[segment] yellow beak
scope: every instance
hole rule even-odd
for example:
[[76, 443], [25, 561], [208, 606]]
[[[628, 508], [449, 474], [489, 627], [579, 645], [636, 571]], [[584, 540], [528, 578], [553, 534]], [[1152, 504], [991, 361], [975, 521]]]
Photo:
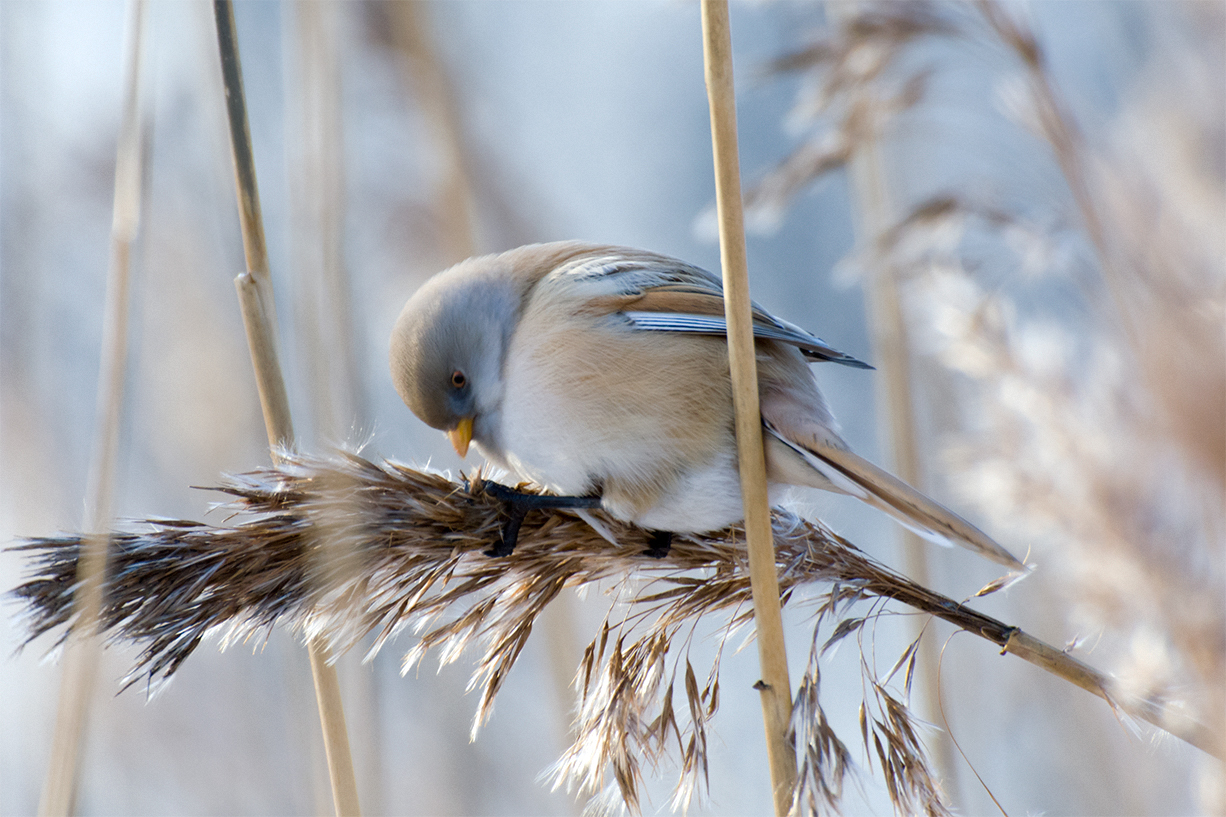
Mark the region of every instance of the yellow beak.
[[473, 418], [465, 418], [460, 420], [456, 427], [446, 433], [453, 446], [461, 458], [465, 457], [472, 437], [473, 425]]

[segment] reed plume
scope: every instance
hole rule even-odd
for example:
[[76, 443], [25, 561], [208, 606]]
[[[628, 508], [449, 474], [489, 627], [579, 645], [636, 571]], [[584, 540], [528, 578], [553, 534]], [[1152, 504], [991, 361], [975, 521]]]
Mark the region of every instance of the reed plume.
[[[564, 589], [613, 579], [628, 602], [615, 606], [585, 652], [575, 680], [581, 697], [576, 741], [553, 770], [556, 783], [599, 793], [611, 768], [617, 796], [634, 811], [639, 805], [643, 765], [677, 760], [682, 770], [674, 800], [680, 808], [705, 787], [707, 730], [719, 704], [719, 656], [705, 673], [692, 667], [687, 647], [700, 620], [715, 621], [730, 635], [752, 621], [751, 594], [743, 532], [738, 526], [709, 535], [678, 535], [666, 559], [645, 558], [652, 534], [597, 513], [603, 533], [567, 511], [532, 512], [524, 523], [515, 552], [505, 559], [483, 555], [501, 537], [502, 507], [479, 475], [464, 483], [390, 462], [376, 464], [352, 452], [316, 457], [285, 452], [279, 464], [221, 480], [227, 525], [213, 526], [185, 520], [147, 520], [141, 530], [113, 535], [100, 628], [109, 642], [133, 642], [142, 649], [124, 686], [145, 680], [151, 692], [168, 679], [209, 634], [219, 635], [223, 647], [281, 625], [342, 652], [369, 638], [368, 657], [407, 627], [417, 637], [403, 659], [406, 671], [432, 652], [445, 665], [479, 644], [479, 656], [468, 688], [480, 690], [473, 732], [489, 717], [495, 696], [518, 658], [542, 609]], [[823, 646], [854, 635], [892, 598], [1009, 648], [1022, 632], [913, 583], [874, 561], [821, 524], [776, 511], [773, 521], [781, 595], [785, 604], [802, 592], [815, 598], [814, 648], [798, 699], [794, 722], [803, 770], [795, 801], [803, 811], [835, 810], [850, 753], [830, 728], [818, 700], [817, 658]], [[943, 813], [941, 797], [928, 775], [918, 728], [902, 703], [864, 664], [871, 696], [862, 719], [863, 740], [877, 758], [899, 810]], [[82, 536], [34, 538], [17, 547], [30, 558], [32, 576], [13, 592], [25, 604], [30, 641], [58, 628], [61, 642], [77, 623], [72, 594]], [[870, 602], [868, 615], [850, 615], [853, 603]], [[818, 642], [819, 627], [834, 623], [826, 642]]]
[[[232, 498], [217, 507], [234, 525], [212, 526], [185, 520], [149, 519], [140, 531], [114, 534], [101, 628], [109, 642], [134, 642], [142, 649], [124, 687], [142, 680], [155, 692], [210, 633], [219, 635], [223, 646], [249, 639], [276, 625], [291, 627], [309, 640], [323, 639], [339, 654], [370, 636], [369, 657], [407, 627], [418, 637], [403, 659], [406, 672], [433, 650], [443, 665], [455, 661], [468, 646], [483, 645], [469, 688], [481, 689], [473, 732], [489, 717], [495, 696], [522, 650], [541, 611], [562, 589], [636, 575], [646, 581], [621, 619], [613, 612], [587, 650], [576, 680], [582, 698], [577, 741], [554, 770], [558, 784], [577, 782], [587, 792], [601, 789], [606, 766], [612, 769], [622, 800], [637, 809], [643, 759], [656, 764], [676, 747], [683, 771], [676, 798], [679, 806], [704, 785], [706, 726], [718, 707], [718, 660], [700, 685], [695, 670], [673, 647], [705, 617], [724, 614], [730, 631], [752, 621], [751, 590], [741, 528], [706, 536], [676, 536], [667, 559], [644, 559], [651, 534], [599, 514], [596, 521], [621, 544], [613, 546], [586, 522], [566, 512], [531, 513], [512, 556], [494, 560], [483, 554], [501, 537], [501, 502], [485, 493], [480, 475], [465, 484], [389, 462], [377, 465], [351, 452], [323, 458], [286, 453], [277, 465], [224, 479], [217, 488]], [[951, 614], [952, 602], [911, 586], [820, 525], [781, 513], [774, 519], [784, 600], [805, 583], [836, 582], [832, 598], [844, 604], [853, 597], [895, 593]], [[61, 641], [77, 622], [71, 594], [82, 538], [66, 537], [31, 539], [18, 548], [30, 554], [33, 576], [13, 592], [27, 607], [30, 640], [61, 627]], [[686, 706], [673, 709], [674, 688], [685, 697]]]

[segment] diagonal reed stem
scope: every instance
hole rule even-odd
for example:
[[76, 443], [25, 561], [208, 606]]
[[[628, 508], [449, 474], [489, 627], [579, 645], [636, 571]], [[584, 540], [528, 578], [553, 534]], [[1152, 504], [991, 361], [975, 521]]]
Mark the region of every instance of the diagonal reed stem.
[[85, 528], [89, 533], [76, 573], [74, 605], [80, 612], [81, 626], [67, 645], [52, 742], [51, 756], [38, 807], [39, 816], [68, 815], [74, 808], [81, 750], [100, 651], [94, 635], [103, 604], [102, 595], [113, 509], [113, 491], [126, 370], [131, 253], [139, 229], [143, 162], [140, 81], [145, 6], [142, 0], [131, 0], [128, 5], [125, 41], [123, 107], [117, 145], [111, 241], [97, 400], [97, 423], [87, 491]]
[[[235, 283], [240, 302], [270, 446], [274, 452], [281, 448], [292, 448], [294, 437], [288, 399], [277, 353], [275, 310], [242, 80], [232, 0], [215, 0], [215, 14], [234, 161], [239, 212], [248, 271], [236, 276]], [[336, 668], [332, 665], [330, 651], [322, 642], [311, 641], [308, 647], [329, 770], [335, 811], [338, 817], [355, 817], [360, 814], [356, 783]]]
[[789, 812], [797, 777], [795, 747], [790, 732], [792, 698], [781, 615], [765, 468], [748, 279], [741, 193], [730, 26], [727, 0], [704, 0], [701, 7], [706, 83], [710, 108], [720, 245], [739, 468], [748, 545], [754, 611], [762, 678], [758, 685], [761, 694], [775, 813], [781, 817]]

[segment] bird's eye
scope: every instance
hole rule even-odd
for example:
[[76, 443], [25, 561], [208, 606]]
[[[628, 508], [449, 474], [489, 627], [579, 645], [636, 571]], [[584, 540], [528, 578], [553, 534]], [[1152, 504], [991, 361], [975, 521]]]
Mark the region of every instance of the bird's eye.
[[467, 379], [464, 373], [460, 370], [456, 370], [451, 375], [450, 381], [453, 387], [457, 389], [463, 388], [467, 383]]

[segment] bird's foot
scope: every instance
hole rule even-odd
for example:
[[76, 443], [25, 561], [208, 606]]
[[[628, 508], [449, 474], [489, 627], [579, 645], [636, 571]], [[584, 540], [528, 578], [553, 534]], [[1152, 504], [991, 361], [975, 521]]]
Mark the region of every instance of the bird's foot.
[[643, 552], [643, 555], [656, 559], [664, 559], [670, 552], [673, 535], [672, 531], [655, 530], [651, 532], [648, 549]]
[[502, 528], [500, 544], [484, 552], [489, 557], [505, 557], [511, 555], [517, 543], [520, 529], [526, 515], [530, 510], [539, 509], [574, 508], [599, 508], [601, 501], [599, 497], [560, 496], [526, 493], [502, 484], [486, 481], [483, 486], [485, 491], [503, 503], [507, 512], [507, 518]]

